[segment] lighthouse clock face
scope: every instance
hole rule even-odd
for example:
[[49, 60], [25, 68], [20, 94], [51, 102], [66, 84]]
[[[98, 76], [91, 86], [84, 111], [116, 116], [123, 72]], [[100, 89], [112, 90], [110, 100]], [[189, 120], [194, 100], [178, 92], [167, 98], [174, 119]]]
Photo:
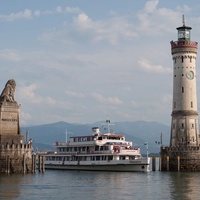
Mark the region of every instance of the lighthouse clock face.
[[186, 77], [191, 80], [194, 78], [194, 72], [192, 71], [190, 71], [186, 73]]

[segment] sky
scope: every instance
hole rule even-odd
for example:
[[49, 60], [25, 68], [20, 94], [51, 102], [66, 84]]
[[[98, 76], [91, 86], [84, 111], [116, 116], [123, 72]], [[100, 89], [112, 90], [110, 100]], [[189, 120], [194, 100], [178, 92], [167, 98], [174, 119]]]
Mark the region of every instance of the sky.
[[[182, 26], [182, 17], [184, 13], [186, 26], [192, 26], [191, 41], [200, 41], [200, 2], [196, 0], [123, 0], [22, 0], [14, 1], [0, 0], [0, 24], [1, 28], [0, 35], [0, 90], [2, 91], [8, 79], [14, 79], [16, 83], [15, 99], [20, 105], [20, 120], [22, 126], [31, 125], [46, 124], [61, 121], [72, 123], [92, 123], [105, 120], [108, 116], [113, 121], [154, 121], [165, 124], [170, 126], [172, 107], [172, 94], [173, 84], [172, 80], [173, 68], [170, 41], [177, 41], [177, 27]], [[200, 110], [200, 59], [197, 55], [197, 89], [198, 107]]]

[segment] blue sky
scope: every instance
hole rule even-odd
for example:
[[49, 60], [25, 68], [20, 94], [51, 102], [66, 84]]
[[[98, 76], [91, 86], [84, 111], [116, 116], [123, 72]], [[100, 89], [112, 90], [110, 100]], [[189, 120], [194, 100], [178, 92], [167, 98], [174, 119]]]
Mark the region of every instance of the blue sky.
[[[15, 79], [17, 86], [15, 94], [15, 98], [21, 106], [21, 125], [40, 124], [62, 121], [73, 123], [90, 123], [103, 120], [109, 115], [112, 121], [133, 121], [140, 120], [161, 122], [169, 125], [171, 120], [172, 102], [172, 62], [170, 44], [171, 40], [177, 41], [177, 32], [176, 28], [182, 25], [182, 15], [185, 15], [187, 25], [192, 27], [192, 40], [200, 42], [200, 3], [196, 0], [175, 1], [159, 0], [127, 0], [123, 1], [117, 0], [70, 0], [47, 0], [35, 1], [25, 0], [13, 1], [1, 0], [0, 15], [0, 24], [1, 28], [0, 35], [0, 87], [2, 91], [8, 79]], [[199, 67], [200, 61], [197, 57], [197, 72], [198, 104], [200, 103], [200, 72]]]

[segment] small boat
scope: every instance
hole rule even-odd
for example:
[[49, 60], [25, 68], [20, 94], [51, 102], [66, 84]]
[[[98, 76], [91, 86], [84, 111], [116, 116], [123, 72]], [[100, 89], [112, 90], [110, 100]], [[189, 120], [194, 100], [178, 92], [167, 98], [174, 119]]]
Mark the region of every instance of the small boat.
[[80, 136], [72, 136], [68, 142], [55, 142], [54, 145], [57, 151], [53, 152], [48, 152], [44, 155], [45, 159], [44, 163], [45, 165], [45, 169], [77, 170], [100, 171], [108, 171], [131, 172], [148, 172], [149, 170], [150, 159], [147, 152], [147, 157], [142, 157], [139, 147], [133, 147], [132, 142], [125, 140], [125, 135], [123, 134], [110, 133], [110, 120], [106, 120], [107, 129], [108, 133], [100, 133], [100, 129], [97, 127], [92, 127], [92, 135]]

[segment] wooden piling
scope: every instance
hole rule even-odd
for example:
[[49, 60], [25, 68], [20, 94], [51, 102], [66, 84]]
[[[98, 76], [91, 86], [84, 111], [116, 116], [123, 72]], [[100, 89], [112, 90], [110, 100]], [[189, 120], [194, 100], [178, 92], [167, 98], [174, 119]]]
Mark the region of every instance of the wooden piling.
[[5, 158], [5, 172], [8, 173], [8, 169], [7, 165], [8, 165], [7, 159], [8, 159], [6, 155]]
[[26, 171], [26, 157], [24, 153], [23, 158], [23, 172], [25, 175]]
[[162, 171], [162, 156], [159, 156], [159, 171]]
[[178, 163], [177, 166], [177, 170], [180, 171], [180, 156], [178, 156], [177, 159]]
[[8, 156], [5, 156], [5, 171], [6, 173], [10, 173], [10, 156], [6, 155]]
[[38, 172], [41, 172], [41, 155], [38, 155]]
[[45, 171], [45, 161], [44, 163], [45, 158], [46, 157], [42, 156], [42, 173], [46, 172]]
[[36, 155], [32, 154], [32, 173], [36, 173]]
[[169, 156], [166, 157], [167, 161], [167, 171], [169, 171]]
[[10, 173], [10, 169], [11, 161], [10, 156], [8, 156], [8, 173]]
[[152, 171], [156, 171], [156, 157], [154, 155], [152, 158]]

